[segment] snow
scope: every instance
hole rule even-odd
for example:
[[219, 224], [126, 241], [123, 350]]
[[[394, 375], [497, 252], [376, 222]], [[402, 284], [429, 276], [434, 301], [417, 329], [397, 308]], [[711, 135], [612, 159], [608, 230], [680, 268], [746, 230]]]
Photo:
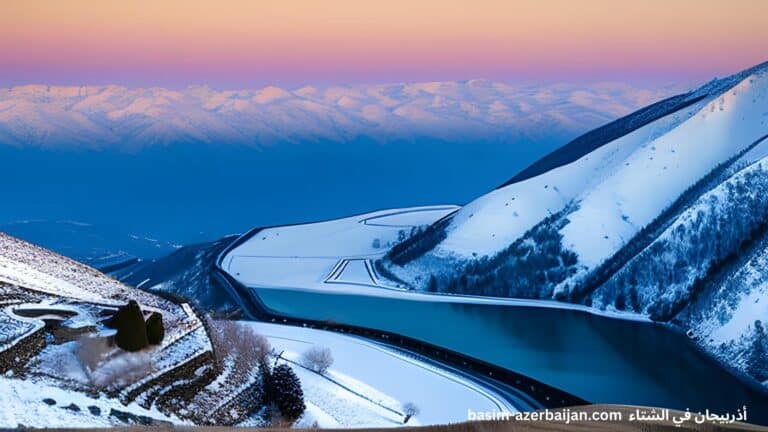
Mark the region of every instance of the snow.
[[413, 208], [396, 210], [388, 210], [367, 216], [363, 221], [364, 225], [390, 227], [409, 228], [415, 226], [427, 225], [449, 214], [454, 211], [458, 210], [458, 206], [432, 206], [430, 207]]
[[[570, 163], [490, 192], [471, 202], [452, 215], [445, 229], [445, 237], [426, 253], [401, 266], [385, 262], [386, 267], [409, 287], [423, 289], [430, 275], [451, 275], [455, 268], [484, 257], [491, 257], [503, 251], [548, 217], [569, 208], [559, 232], [562, 250], [578, 257], [571, 269], [576, 272], [546, 291], [560, 294], [573, 287], [575, 282], [610, 257], [660, 214], [685, 191], [718, 166], [749, 147], [768, 132], [768, 62], [721, 80], [715, 80], [688, 94], [686, 98], [697, 102], [650, 123], [606, 144]], [[744, 154], [731, 168], [737, 168], [768, 152], [768, 144], [762, 143]], [[527, 295], [536, 298], [539, 293], [533, 292]]]
[[[52, 293], [72, 297], [76, 297], [82, 295], [82, 290], [74, 285], [50, 276], [40, 272], [28, 265], [14, 261], [0, 255], [0, 281], [11, 284], [18, 285], [23, 285], [32, 289], [46, 293]], [[104, 302], [106, 299], [96, 297], [96, 300]]]
[[570, 164], [554, 169], [539, 176], [495, 190], [464, 206], [452, 220], [447, 239], [437, 247], [435, 254], [439, 256], [450, 256], [457, 255], [463, 257], [491, 255], [506, 247], [543, 219], [563, 209], [569, 202], [596, 185], [599, 181], [622, 165], [632, 152], [654, 137], [680, 124], [687, 116], [677, 113], [641, 128], [598, 149]]
[[[448, 229], [448, 237], [434, 250], [436, 255], [466, 257], [492, 255], [506, 247], [547, 216], [561, 210], [572, 200], [578, 201], [581, 207], [569, 217], [571, 223], [563, 230], [565, 246], [572, 247], [586, 265], [593, 265], [603, 259], [655, 216], [684, 190], [716, 165], [750, 144], [765, 133], [764, 118], [767, 102], [768, 76], [762, 74], [747, 77], [723, 96], [704, 100], [634, 131], [586, 155], [572, 163], [527, 180], [491, 192], [468, 204], [457, 213]], [[642, 196], [642, 200], [632, 198]]]
[[0, 352], [6, 351], [14, 346], [29, 335], [43, 327], [43, 322], [39, 320], [35, 320], [21, 317], [13, 313], [14, 306], [8, 306], [0, 311]]
[[301, 418], [294, 424], [294, 428], [303, 429], [312, 428], [316, 426], [325, 429], [331, 429], [340, 428], [342, 425], [333, 417], [311, 402], [305, 400], [305, 411]]
[[647, 143], [626, 158], [625, 167], [604, 178], [601, 183], [580, 197], [580, 208], [568, 217], [571, 222], [563, 230], [563, 244], [577, 253], [582, 264], [593, 267], [615, 252], [641, 228], [649, 223], [684, 191], [716, 166], [766, 134], [766, 128], [758, 122], [768, 107], [768, 73], [747, 78], [728, 92], [705, 105], [692, 117], [663, 135]]
[[56, 297], [109, 306], [122, 305], [132, 299], [140, 303], [143, 310], [160, 312], [165, 316], [171, 315], [181, 323], [169, 328], [164, 342], [170, 342], [184, 336], [187, 332], [200, 325], [200, 321], [192, 311], [146, 292], [131, 288], [87, 266], [44, 249], [25, 242], [0, 232], [0, 282], [22, 287], [24, 289]]
[[[154, 363], [160, 370], [152, 375], [158, 376], [169, 370], [176, 368], [183, 362], [188, 361], [197, 356], [212, 349], [209, 343], [200, 343], [196, 344], [180, 343], [176, 341], [168, 341], [164, 340], [162, 345], [155, 352], [153, 358]], [[204, 342], [207, 338], [205, 329], [201, 326], [188, 333], [185, 337], [191, 339], [195, 339]], [[147, 377], [147, 381], [153, 377]]]
[[701, 321], [692, 323], [695, 327], [696, 334], [701, 336], [710, 347], [715, 348], [723, 344], [738, 340], [750, 331], [757, 319], [766, 322], [768, 315], [768, 275], [765, 271], [768, 260], [768, 251], [764, 249], [757, 249], [756, 254], [735, 270], [722, 285], [714, 295], [713, 313], [705, 315]]
[[334, 275], [333, 271], [331, 275], [325, 282], [328, 283], [347, 283], [364, 285], [367, 284], [376, 286], [376, 282], [372, 276], [372, 270], [370, 262], [367, 260], [355, 259], [345, 260], [340, 261], [341, 265]]
[[[42, 351], [29, 361], [25, 381], [9, 380], [6, 392], [5, 381], [0, 394], [0, 408], [3, 418], [0, 424], [15, 427], [17, 422], [29, 426], [92, 426], [110, 425], [120, 420], [107, 418], [108, 411], [101, 417], [90, 414], [82, 404], [99, 405], [109, 404], [123, 411], [129, 411], [116, 401], [83, 399], [83, 395], [65, 390], [73, 386], [87, 388], [106, 375], [112, 380], [114, 370], [120, 370], [116, 383], [122, 386], [133, 383], [128, 389], [182, 365], [199, 355], [213, 349], [200, 319], [188, 304], [178, 305], [148, 293], [130, 288], [86, 266], [43, 249], [0, 233], [0, 296], [13, 301], [0, 310], [0, 350], [4, 350], [44, 325], [43, 319], [55, 319], [61, 321], [61, 325], [74, 329], [94, 326], [99, 331], [100, 312], [107, 311], [132, 299], [137, 300], [145, 313], [158, 312], [163, 314], [166, 331], [162, 344], [140, 353], [129, 353], [113, 357], [99, 368], [98, 373], [87, 379], [75, 353], [75, 343], [55, 344], [55, 339], [48, 337], [48, 342]], [[50, 407], [41, 401], [46, 394], [59, 401], [77, 400], [81, 412], [67, 411], [60, 407]], [[127, 363], [138, 363], [149, 366], [142, 376], [125, 373]], [[40, 418], [30, 418], [13, 412], [23, 410], [19, 404], [29, 402], [29, 412]], [[138, 414], [167, 419], [162, 414], [139, 409]], [[38, 311], [40, 315], [31, 317], [20, 316], [25, 309]], [[39, 385], [42, 377], [46, 377], [45, 387], [37, 389], [28, 386]], [[23, 400], [27, 397], [40, 396], [40, 400]]]
[[459, 208], [455, 206], [433, 206], [383, 210], [345, 218], [315, 223], [276, 227], [263, 230], [225, 257], [224, 262], [235, 256], [250, 257], [257, 256], [280, 257], [296, 257], [297, 246], [301, 246], [301, 256], [317, 258], [335, 257], [341, 254], [352, 256], [380, 255], [383, 251], [374, 247], [368, 238], [379, 238], [382, 244], [397, 241], [399, 232], [404, 229], [407, 234], [412, 226], [426, 225]]
[[467, 408], [480, 411], [505, 410], [516, 412], [501, 396], [453, 372], [419, 360], [394, 349], [355, 337], [319, 330], [265, 323], [251, 322], [243, 324], [253, 327], [256, 332], [267, 337], [275, 350], [291, 361], [300, 363], [302, 354], [313, 345], [331, 349], [334, 361], [326, 376], [345, 387], [340, 386], [317, 374], [294, 364], [292, 366], [301, 379], [312, 417], [323, 427], [386, 427], [402, 425], [403, 416], [390, 410], [402, 412], [402, 404], [413, 401], [420, 409], [420, 415], [408, 422], [409, 426], [420, 424], [438, 424], [466, 421]]
[[35, 360], [31, 365], [31, 369], [32, 373], [41, 374], [56, 377], [63, 380], [69, 380], [81, 384], [88, 384], [89, 378], [82, 364], [79, 360], [76, 353], [77, 342], [68, 342], [59, 345], [53, 344], [49, 344], [36, 356]]
[[708, 335], [712, 344], [718, 344], [736, 340], [742, 335], [747, 334], [747, 332], [754, 324], [755, 320], [768, 318], [768, 284], [761, 284], [760, 286], [752, 288], [750, 293], [740, 298], [737, 305], [730, 312], [730, 319], [714, 331]]
[[109, 146], [133, 148], [177, 142], [228, 142], [249, 145], [326, 139], [335, 142], [345, 142], [355, 137], [366, 136], [382, 142], [392, 139], [413, 139], [425, 137], [447, 141], [540, 135], [542, 130], [561, 130], [576, 133], [591, 125], [595, 126], [627, 113], [652, 100], [667, 96], [678, 90], [670, 87], [656, 90], [608, 83], [532, 85], [510, 85], [485, 81], [446, 82], [318, 87], [307, 86], [292, 90], [270, 86], [258, 89], [220, 91], [199, 85], [176, 91], [159, 88], [128, 88], [116, 86], [63, 87], [39, 85], [0, 89], [0, 136], [4, 137], [4, 144], [50, 146], [64, 143], [85, 148], [103, 148]]
[[[104, 398], [94, 398], [79, 392], [64, 389], [48, 384], [43, 380], [28, 378], [22, 380], [4, 377], [0, 377], [0, 414], [0, 427], [13, 428], [21, 426], [42, 428], [61, 427], [106, 427], [124, 424], [115, 419], [109, 417], [110, 410], [114, 409], [124, 412], [150, 417], [159, 420], [183, 424], [179, 419], [168, 417], [154, 410], [146, 410], [134, 404], [124, 406], [115, 400]], [[92, 415], [88, 409], [89, 405], [97, 407], [102, 411], [100, 415]], [[71, 404], [75, 404], [80, 408], [79, 412], [63, 408]], [[42, 401], [48, 398], [53, 399], [56, 405], [48, 405]]]
[[[381, 222], [396, 221], [395, 232], [399, 232], [406, 215], [410, 213], [409, 209], [394, 209], [318, 223], [270, 228], [258, 233], [223, 257], [222, 268], [247, 287], [262, 289], [288, 289], [298, 291], [321, 291], [326, 293], [363, 295], [367, 296], [406, 299], [410, 301], [445, 302], [472, 304], [488, 304], [537, 307], [576, 310], [602, 316], [638, 321], [649, 321], [647, 317], [636, 313], [621, 311], [596, 309], [582, 305], [546, 300], [536, 300], [469, 295], [428, 293], [403, 289], [377, 274], [371, 261], [382, 256], [394, 244], [392, 231], [388, 241], [381, 241], [381, 248], [375, 248], [371, 245], [376, 238], [382, 240], [381, 229], [387, 227]], [[429, 214], [432, 219], [452, 213], [456, 207], [440, 206], [444, 209], [436, 213], [428, 207], [414, 208], [417, 213]], [[426, 219], [410, 215], [411, 221], [426, 223]], [[324, 256], [304, 256], [307, 250]], [[370, 226], [365, 221], [376, 221], [376, 225]], [[279, 253], [286, 256], [278, 257], [271, 253]], [[267, 256], [253, 255], [259, 253], [271, 254]], [[323, 238], [321, 243], [313, 239]]]
[[317, 223], [276, 227], [262, 230], [222, 258], [222, 267], [239, 281], [251, 286], [313, 288], [333, 290], [341, 289], [364, 290], [376, 285], [371, 276], [370, 260], [380, 257], [392, 246], [407, 236], [412, 228], [426, 225], [455, 211], [457, 206], [431, 206], [378, 211], [356, 216]]

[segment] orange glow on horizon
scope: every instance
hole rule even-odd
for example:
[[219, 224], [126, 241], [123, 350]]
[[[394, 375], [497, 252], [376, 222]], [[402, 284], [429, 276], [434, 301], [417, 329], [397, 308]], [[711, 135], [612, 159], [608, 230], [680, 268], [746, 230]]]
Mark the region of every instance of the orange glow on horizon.
[[671, 1], [545, 0], [507, 1], [409, 0], [365, 1], [355, 0], [162, 0], [29, 0], [5, 2], [0, 7], [0, 85], [38, 78], [108, 81], [133, 80], [151, 85], [153, 76], [179, 80], [179, 84], [198, 81], [247, 83], [268, 82], [335, 81], [342, 82], [454, 78], [503, 78], [575, 75], [583, 79], [599, 73], [635, 74], [674, 73], [726, 73], [768, 59], [768, 26], [764, 25], [768, 3], [757, 0], [681, 0]]

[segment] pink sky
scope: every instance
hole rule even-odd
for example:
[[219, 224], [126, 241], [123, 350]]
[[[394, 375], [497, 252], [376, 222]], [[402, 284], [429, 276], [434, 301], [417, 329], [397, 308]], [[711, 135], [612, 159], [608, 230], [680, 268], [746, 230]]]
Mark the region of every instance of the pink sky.
[[481, 78], [497, 80], [692, 80], [727, 74], [768, 59], [768, 3], [760, 0], [644, 0], [640, 1], [598, 0], [385, 0], [23, 0], [0, 4], [0, 86], [30, 83], [69, 84], [113, 84], [176, 87], [206, 83], [219, 88], [252, 87], [269, 84], [295, 86], [304, 83], [341, 83], [414, 81]]

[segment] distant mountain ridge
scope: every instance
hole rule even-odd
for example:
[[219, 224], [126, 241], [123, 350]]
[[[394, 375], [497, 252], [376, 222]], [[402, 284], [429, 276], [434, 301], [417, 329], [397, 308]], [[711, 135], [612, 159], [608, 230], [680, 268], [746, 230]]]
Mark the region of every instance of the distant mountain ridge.
[[566, 136], [609, 121], [651, 102], [678, 92], [679, 88], [672, 87], [655, 90], [616, 83], [535, 85], [498, 83], [482, 80], [444, 82], [317, 87], [307, 86], [293, 90], [271, 87], [250, 90], [218, 91], [205, 86], [196, 86], [178, 90], [158, 88], [129, 88], [118, 86], [63, 86], [29, 85], [0, 89], [0, 144], [22, 146], [137, 149], [147, 146], [189, 142], [259, 146], [305, 141], [349, 142], [363, 136], [380, 142], [426, 138], [440, 140], [503, 140], [523, 137], [529, 139], [559, 130]]

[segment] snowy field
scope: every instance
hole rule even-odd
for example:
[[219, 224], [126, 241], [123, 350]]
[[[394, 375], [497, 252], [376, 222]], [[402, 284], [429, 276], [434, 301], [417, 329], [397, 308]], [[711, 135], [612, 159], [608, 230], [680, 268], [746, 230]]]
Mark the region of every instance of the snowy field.
[[[247, 322], [256, 332], [267, 337], [273, 348], [289, 361], [301, 379], [309, 410], [300, 424], [307, 427], [316, 421], [320, 427], [394, 427], [403, 425], [402, 405], [409, 402], [419, 407], [420, 413], [408, 422], [408, 426], [423, 424], [439, 424], [466, 421], [467, 409], [478, 411], [517, 411], [503, 397], [457, 374], [424, 362], [384, 346], [358, 338], [319, 330], [255, 322]], [[303, 353], [313, 346], [330, 348], [334, 359], [333, 365], [323, 376], [300, 366]]]
[[125, 424], [114, 417], [109, 417], [112, 409], [139, 416], [145, 416], [153, 419], [180, 424], [185, 423], [176, 418], [170, 418], [155, 410], [147, 410], [135, 404], [125, 406], [115, 399], [109, 399], [104, 397], [94, 398], [76, 391], [63, 389], [44, 381], [30, 378], [18, 379], [0, 376], [0, 428], [15, 428], [21, 425], [35, 428], [68, 427], [106, 427]]
[[351, 217], [317, 223], [276, 227], [262, 230], [247, 241], [227, 254], [222, 261], [222, 267], [246, 286], [273, 287], [284, 287], [327, 290], [331, 292], [351, 292], [365, 294], [377, 288], [398, 289], [392, 285], [381, 285], [370, 263], [385, 254], [390, 248], [410, 235], [411, 230], [428, 225], [457, 210], [458, 206], [431, 206], [378, 211]]

